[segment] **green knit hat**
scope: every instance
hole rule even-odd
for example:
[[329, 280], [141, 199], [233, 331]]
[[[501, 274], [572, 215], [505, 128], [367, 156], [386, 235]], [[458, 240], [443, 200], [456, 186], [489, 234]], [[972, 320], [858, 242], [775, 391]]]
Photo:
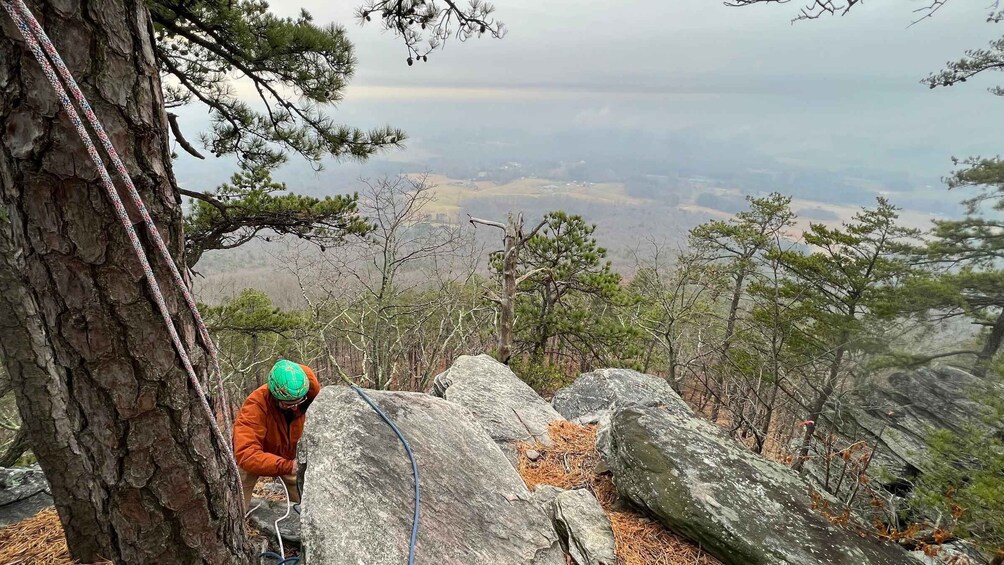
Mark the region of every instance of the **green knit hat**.
[[280, 360], [273, 366], [268, 379], [268, 386], [271, 393], [276, 399], [283, 401], [297, 401], [307, 394], [309, 387], [309, 381], [305, 372], [301, 366], [288, 360]]

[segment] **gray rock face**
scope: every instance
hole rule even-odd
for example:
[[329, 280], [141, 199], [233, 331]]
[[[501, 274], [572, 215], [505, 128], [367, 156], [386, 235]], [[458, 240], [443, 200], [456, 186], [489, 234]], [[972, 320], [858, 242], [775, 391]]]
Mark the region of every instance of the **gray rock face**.
[[[374, 401], [402, 431], [414, 450], [421, 473], [422, 503], [416, 562], [448, 565], [501, 564], [563, 565], [563, 555], [552, 525], [505, 456], [466, 408], [426, 394], [366, 391]], [[399, 565], [406, 562], [413, 515], [412, 468], [404, 449], [390, 427], [350, 388], [325, 386], [310, 407], [298, 455], [302, 486], [301, 521], [305, 562], [310, 565]]]
[[609, 520], [596, 498], [583, 488], [559, 493], [553, 500], [553, 517], [556, 529], [569, 553], [578, 565], [617, 565], [614, 534]]
[[603, 419], [603, 413], [620, 407], [669, 405], [688, 412], [692, 411], [673, 390], [664, 379], [626, 369], [600, 369], [580, 376], [573, 384], [557, 392], [552, 400], [552, 404], [556, 411], [568, 420], [576, 420], [582, 423], [594, 423]]
[[554, 508], [553, 501], [558, 495], [566, 491], [563, 489], [549, 485], [538, 485], [533, 491], [533, 495], [536, 501], [545, 513], [545, 514], [553, 523], [554, 517]]
[[33, 516], [43, 509], [53, 506], [53, 500], [48, 491], [49, 485], [41, 470], [36, 466], [25, 468], [0, 468], [0, 527], [8, 525]]
[[[255, 509], [248, 518], [251, 523], [269, 539], [270, 543], [276, 543], [276, 537], [275, 522], [287, 514], [287, 505], [285, 501], [270, 501], [257, 498], [253, 498], [249, 507]], [[290, 508], [288, 517], [279, 522], [279, 529], [284, 543], [301, 544], [301, 527], [299, 514]]]
[[810, 485], [785, 467], [762, 458], [744, 449], [713, 425], [680, 411], [653, 407], [632, 407], [619, 410], [612, 415], [606, 456], [619, 493], [652, 513], [671, 529], [694, 541], [728, 565], [887, 565], [916, 563], [911, 556], [899, 547], [867, 540], [834, 525], [811, 508]]
[[[980, 388], [988, 386], [982, 380], [965, 371], [948, 366], [895, 373], [880, 379], [870, 387], [857, 393], [850, 404], [856, 407], [833, 420], [842, 423], [840, 431], [846, 445], [863, 439], [869, 446], [878, 446], [868, 472], [874, 479], [885, 480], [891, 477], [911, 480], [926, 468], [929, 456], [926, 441], [931, 430], [940, 428], [962, 433], [967, 425], [982, 425], [975, 416], [981, 413], [981, 406], [978, 400]], [[814, 466], [806, 467], [822, 483], [824, 472]], [[991, 394], [1004, 394], [1001, 389]]]
[[434, 379], [434, 394], [467, 408], [495, 442], [509, 442], [535, 440], [549, 446], [548, 423], [563, 418], [531, 388], [517, 377], [508, 367], [489, 356], [484, 354], [476, 356], [460, 356], [449, 369]]

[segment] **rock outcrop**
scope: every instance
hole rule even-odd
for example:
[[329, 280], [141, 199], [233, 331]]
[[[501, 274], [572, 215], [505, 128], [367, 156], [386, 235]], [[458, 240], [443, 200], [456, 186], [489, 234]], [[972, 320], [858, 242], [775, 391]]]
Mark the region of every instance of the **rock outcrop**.
[[697, 543], [727, 564], [745, 565], [894, 565], [916, 562], [900, 547], [864, 539], [851, 531], [835, 525], [814, 509], [811, 485], [787, 468], [758, 456], [743, 448], [713, 425], [675, 407], [630, 407], [617, 410], [611, 418], [605, 456], [619, 493], [633, 503], [648, 510], [669, 527]]
[[[985, 381], [963, 370], [949, 367], [939, 367], [894, 373], [878, 379], [869, 386], [856, 392], [846, 404], [853, 407], [843, 411], [833, 420], [839, 423], [837, 431], [842, 438], [842, 446], [862, 441], [869, 446], [877, 446], [867, 472], [873, 479], [884, 482], [887, 488], [895, 492], [901, 487], [906, 488], [928, 465], [929, 456], [926, 440], [933, 429], [945, 429], [961, 433], [968, 425], [984, 425], [978, 418], [983, 408], [978, 400], [980, 389], [989, 386]], [[807, 468], [819, 482], [825, 482], [825, 472], [818, 466], [807, 464]], [[1004, 394], [1002, 389], [988, 394]]]
[[[422, 503], [416, 562], [449, 565], [497, 564], [562, 565], [565, 560], [553, 527], [515, 470], [468, 409], [422, 393], [368, 392], [372, 399], [401, 429], [412, 446], [421, 471]], [[414, 489], [411, 465], [403, 447], [391, 429], [351, 388], [325, 387], [312, 404], [298, 451], [302, 488], [301, 518], [305, 561], [308, 565], [337, 565], [341, 564], [396, 565], [406, 562], [412, 522]]]
[[36, 466], [25, 468], [0, 468], [0, 527], [5, 526], [35, 515], [40, 511], [53, 505], [53, 500], [48, 491], [49, 485], [41, 470]]
[[614, 534], [609, 519], [596, 499], [588, 490], [576, 489], [562, 492], [552, 499], [552, 514], [556, 530], [562, 541], [563, 546], [578, 565], [617, 565]]
[[582, 423], [593, 423], [601, 420], [606, 413], [613, 409], [630, 406], [650, 406], [671, 405], [681, 410], [691, 412], [689, 408], [664, 379], [626, 369], [602, 369], [583, 374], [570, 385], [556, 392], [552, 402], [553, 407], [564, 418]]
[[460, 356], [449, 369], [436, 377], [434, 381], [434, 394], [468, 409], [495, 442], [506, 443], [524, 441], [536, 441], [549, 445], [548, 423], [563, 418], [530, 387], [522, 381], [505, 365], [486, 354], [475, 356]]

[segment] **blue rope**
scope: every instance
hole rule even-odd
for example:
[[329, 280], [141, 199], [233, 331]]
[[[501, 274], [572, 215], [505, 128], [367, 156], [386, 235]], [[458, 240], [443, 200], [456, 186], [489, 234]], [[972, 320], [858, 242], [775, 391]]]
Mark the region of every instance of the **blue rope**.
[[274, 565], [297, 565], [300, 561], [300, 556], [292, 556], [287, 558], [283, 558], [280, 554], [269, 551], [261, 553], [261, 558], [269, 558], [277, 560], [277, 563]]
[[411, 462], [414, 482], [414, 511], [413, 524], [409, 548], [408, 565], [414, 565], [414, 561], [417, 538], [419, 527], [420, 505], [420, 478], [417, 462], [411, 447], [399, 429], [379, 407], [356, 385], [351, 385], [352, 387], [369, 406], [373, 408], [378, 414], [393, 430], [404, 446]]

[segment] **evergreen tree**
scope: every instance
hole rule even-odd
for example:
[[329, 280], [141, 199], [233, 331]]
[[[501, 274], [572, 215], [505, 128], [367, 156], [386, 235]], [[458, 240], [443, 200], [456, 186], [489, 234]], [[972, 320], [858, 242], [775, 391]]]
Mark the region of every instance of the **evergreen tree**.
[[823, 359], [825, 366], [820, 383], [810, 383], [812, 398], [809, 404], [805, 432], [794, 467], [801, 470], [808, 453], [811, 440], [826, 406], [836, 391], [849, 354], [865, 349], [869, 345], [866, 320], [891, 315], [898, 310], [896, 303], [902, 300], [895, 290], [915, 269], [904, 257], [908, 239], [917, 236], [917, 232], [897, 226], [898, 210], [880, 197], [875, 208], [865, 209], [840, 228], [831, 228], [814, 223], [804, 235], [804, 241], [813, 250], [810, 254], [792, 250], [778, 251], [774, 254], [788, 276], [781, 282], [778, 294], [782, 299], [797, 301], [795, 320], [802, 320], [796, 336], [791, 342], [804, 356]]
[[595, 226], [586, 223], [581, 216], [555, 211], [545, 215], [543, 228], [529, 239], [520, 258], [524, 270], [533, 274], [520, 285], [527, 291], [517, 301], [517, 333], [527, 345], [535, 362], [543, 362], [549, 341], [556, 337], [569, 343], [574, 339], [578, 344], [603, 342], [607, 341], [605, 334], [620, 331], [597, 315], [598, 304], [574, 300], [588, 296], [602, 304], [618, 299], [620, 276], [612, 271], [606, 253], [593, 236]]
[[[341, 196], [322, 198], [285, 194], [286, 185], [272, 181], [271, 172], [294, 154], [318, 170], [326, 157], [365, 159], [383, 149], [401, 147], [406, 134], [391, 126], [365, 130], [340, 124], [330, 117], [325, 109], [340, 101], [357, 64], [344, 27], [316, 24], [305, 10], [293, 19], [275, 16], [263, 0], [226, 1], [222, 0], [156, 0], [148, 4], [156, 35], [155, 54], [164, 82], [164, 104], [169, 109], [196, 103], [206, 108], [212, 121], [210, 130], [200, 136], [203, 145], [216, 157], [234, 155], [240, 167], [230, 182], [212, 190], [180, 190], [194, 201], [186, 232], [187, 261], [192, 267], [205, 250], [232, 248], [245, 243], [263, 231], [290, 234], [326, 246], [346, 235], [364, 233], [367, 226], [356, 218], [356, 196]], [[487, 33], [498, 38], [505, 32], [502, 24], [492, 18], [492, 5], [476, 1], [467, 7], [421, 0], [370, 0], [357, 11], [362, 23], [380, 15], [385, 26], [405, 42], [410, 54], [407, 63], [428, 59], [428, 54], [453, 34], [463, 39]], [[253, 85], [261, 110], [237, 95], [232, 78], [241, 77]], [[172, 131], [181, 148], [200, 159], [202, 155], [185, 139], [172, 112], [168, 114]], [[420, 47], [424, 34], [429, 34], [429, 47]]]
[[712, 377], [710, 391], [713, 396], [712, 421], [717, 421], [722, 399], [720, 393], [721, 386], [724, 375], [719, 374], [728, 366], [727, 357], [734, 340], [741, 302], [748, 280], [758, 271], [758, 262], [766, 252], [776, 248], [779, 236], [794, 224], [794, 215], [789, 208], [791, 199], [776, 192], [762, 198], [748, 197], [749, 209], [740, 212], [727, 221], [719, 220], [711, 221], [696, 227], [690, 231], [690, 248], [711, 264], [726, 271], [731, 279], [730, 299], [719, 353], [723, 360]]
[[1004, 271], [1001, 267], [1004, 256], [1004, 223], [1001, 219], [1001, 213], [1004, 209], [1004, 163], [997, 159], [973, 159], [965, 162], [965, 167], [953, 174], [949, 181], [949, 188], [977, 188], [977, 194], [965, 200], [968, 215], [960, 220], [936, 220], [926, 247], [919, 250], [920, 257], [946, 268], [940, 275], [927, 280], [926, 284], [918, 285], [914, 294], [921, 309], [938, 311], [940, 317], [964, 315], [973, 319], [974, 323], [986, 328], [982, 346], [972, 352], [976, 357], [974, 372], [983, 377], [1004, 340]]
[[[144, 273], [93, 169], [39, 67], [12, 24], [0, 27], [0, 76], [8, 78], [0, 94], [0, 126], [9, 142], [0, 146], [0, 310], [0, 349], [33, 451], [47, 475], [73, 558], [83, 562], [244, 564], [250, 560], [236, 473], [232, 466], [228, 442], [212, 433], [212, 416], [200, 407], [197, 387], [190, 385], [159, 313], [144, 285]], [[295, 18], [276, 18], [260, 0], [196, 0], [189, 2], [115, 0], [51, 3], [28, 0], [29, 7], [42, 21], [58, 52], [74, 54], [66, 62], [113, 141], [179, 267], [186, 270], [180, 190], [172, 173], [168, 123], [180, 145], [189, 147], [166, 110], [195, 101], [208, 108], [214, 123], [202, 142], [214, 155], [234, 155], [244, 175], [224, 190], [224, 198], [189, 191], [188, 196], [228, 206], [243, 199], [244, 212], [199, 207], [192, 225], [213, 236], [188, 247], [200, 253], [222, 240], [225, 246], [241, 240], [235, 233], [254, 225], [307, 237], [353, 227], [351, 204], [320, 204], [307, 198], [277, 202], [269, 172], [294, 153], [317, 165], [326, 157], [364, 158], [383, 148], [400, 145], [402, 133], [388, 127], [364, 131], [335, 124], [321, 108], [337, 100], [354, 64], [348, 42], [340, 27], [315, 25], [305, 12]], [[419, 35], [424, 20], [415, 17], [417, 0], [396, 0], [375, 6], [406, 41]], [[204, 359], [192, 319], [177, 288], [164, 286], [168, 313], [182, 339]], [[440, 17], [430, 30], [480, 28], [479, 13], [450, 3], [436, 8]], [[260, 97], [261, 112], [235, 96], [230, 78], [249, 80]], [[161, 261], [152, 266], [159, 281], [173, 279]], [[244, 220], [212, 230], [213, 221], [231, 222], [239, 214]], [[196, 378], [204, 378], [206, 366], [198, 365]]]
[[236, 398], [243, 398], [256, 387], [263, 384], [268, 365], [280, 357], [295, 358], [291, 353], [296, 343], [309, 339], [313, 333], [310, 317], [304, 312], [284, 311], [274, 306], [267, 294], [257, 289], [246, 288], [237, 296], [217, 306], [201, 306], [200, 310], [219, 350], [229, 386], [236, 392]]

